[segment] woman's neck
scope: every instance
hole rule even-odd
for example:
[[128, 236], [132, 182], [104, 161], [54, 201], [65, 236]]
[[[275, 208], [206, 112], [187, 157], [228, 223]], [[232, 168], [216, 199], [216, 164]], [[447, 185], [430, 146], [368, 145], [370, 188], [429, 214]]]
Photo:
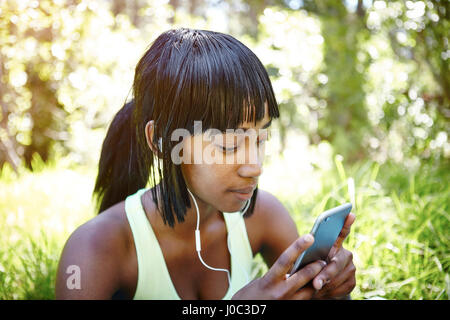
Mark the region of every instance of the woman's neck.
[[[158, 225], [156, 225], [160, 230], [164, 230], [165, 233], [172, 233], [179, 237], [184, 237], [189, 238], [193, 237], [197, 224], [197, 210], [194, 202], [191, 197], [194, 196], [199, 210], [199, 226], [200, 230], [208, 229], [208, 226], [219, 220], [224, 221], [222, 213], [211, 205], [206, 203], [194, 195], [190, 196], [191, 202], [191, 207], [187, 209], [184, 218], [184, 222], [179, 222], [175, 217], [175, 223], [173, 228], [164, 223], [160, 209], [157, 209], [153, 201], [152, 194], [149, 189], [149, 192], [144, 193], [144, 198], [143, 202], [147, 203], [147, 207], [154, 208], [157, 218], [153, 221]], [[160, 193], [157, 193], [160, 205], [162, 203]]]

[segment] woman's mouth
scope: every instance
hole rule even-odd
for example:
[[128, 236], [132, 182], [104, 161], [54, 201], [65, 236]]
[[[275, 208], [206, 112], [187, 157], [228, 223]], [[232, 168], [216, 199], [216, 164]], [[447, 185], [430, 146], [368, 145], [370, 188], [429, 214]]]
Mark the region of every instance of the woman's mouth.
[[244, 201], [245, 201], [251, 198], [253, 194], [253, 191], [252, 191], [249, 193], [243, 193], [239, 192], [231, 191], [239, 200]]
[[242, 201], [245, 201], [251, 198], [255, 189], [256, 185], [252, 185], [244, 188], [231, 190], [229, 191], [232, 192], [235, 196], [235, 197]]

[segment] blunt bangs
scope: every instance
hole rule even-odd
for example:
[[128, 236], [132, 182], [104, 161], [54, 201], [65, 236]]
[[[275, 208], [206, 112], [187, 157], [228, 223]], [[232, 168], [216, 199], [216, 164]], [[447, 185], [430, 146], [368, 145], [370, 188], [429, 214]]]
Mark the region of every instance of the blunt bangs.
[[169, 109], [172, 116], [167, 134], [178, 128], [188, 129], [193, 135], [194, 121], [202, 121], [203, 130], [214, 128], [223, 131], [230, 128], [235, 129], [245, 121], [256, 123], [264, 118], [265, 105], [267, 101], [270, 119], [279, 117], [278, 107], [268, 75], [264, 67], [254, 53], [239, 41], [227, 35], [210, 31], [181, 29], [179, 37], [164, 50], [156, 72], [156, 78], [162, 80], [157, 83], [155, 92], [165, 92], [166, 97], [159, 99]]

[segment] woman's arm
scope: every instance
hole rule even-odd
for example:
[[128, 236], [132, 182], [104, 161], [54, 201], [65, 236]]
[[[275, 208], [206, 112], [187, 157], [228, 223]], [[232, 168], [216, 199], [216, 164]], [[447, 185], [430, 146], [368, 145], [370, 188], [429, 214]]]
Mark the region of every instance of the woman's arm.
[[121, 257], [127, 248], [122, 237], [122, 228], [118, 222], [110, 219], [105, 216], [99, 215], [86, 223], [75, 230], [66, 243], [61, 256], [58, 267], [55, 289], [55, 295], [56, 299], [110, 299], [120, 286], [121, 267], [120, 263]]

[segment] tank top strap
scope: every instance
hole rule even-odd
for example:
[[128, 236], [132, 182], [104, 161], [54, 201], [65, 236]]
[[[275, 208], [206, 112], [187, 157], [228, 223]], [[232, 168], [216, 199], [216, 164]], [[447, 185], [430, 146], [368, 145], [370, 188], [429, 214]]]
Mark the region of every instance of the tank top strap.
[[133, 299], [163, 300], [164, 299], [180, 299], [172, 282], [167, 268], [161, 248], [143, 208], [141, 198], [146, 189], [140, 189], [134, 194], [127, 197], [125, 201], [125, 208], [127, 217], [133, 236], [136, 250], [138, 269], [138, 280], [135, 294]]
[[253, 263], [253, 255], [245, 224], [245, 221], [239, 212], [228, 213], [224, 211], [223, 215], [227, 226], [227, 230], [229, 237], [229, 249], [232, 256], [233, 263], [232, 284], [232, 289], [230, 293], [233, 295], [240, 289], [252, 280], [251, 275]]

